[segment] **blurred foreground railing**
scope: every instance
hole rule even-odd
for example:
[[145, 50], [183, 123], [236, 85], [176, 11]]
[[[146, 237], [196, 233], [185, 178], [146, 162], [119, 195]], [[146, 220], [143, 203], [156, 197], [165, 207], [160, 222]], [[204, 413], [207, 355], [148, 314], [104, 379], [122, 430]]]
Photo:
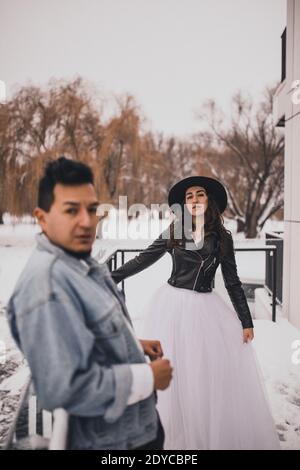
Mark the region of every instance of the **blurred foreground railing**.
[[4, 450], [19, 450], [23, 449], [40, 450], [62, 450], [66, 448], [68, 431], [68, 413], [62, 409], [57, 409], [52, 413], [42, 409], [39, 406], [37, 398], [34, 393], [31, 378], [30, 376], [23, 387], [16, 412], [12, 422], [7, 436], [3, 446]]

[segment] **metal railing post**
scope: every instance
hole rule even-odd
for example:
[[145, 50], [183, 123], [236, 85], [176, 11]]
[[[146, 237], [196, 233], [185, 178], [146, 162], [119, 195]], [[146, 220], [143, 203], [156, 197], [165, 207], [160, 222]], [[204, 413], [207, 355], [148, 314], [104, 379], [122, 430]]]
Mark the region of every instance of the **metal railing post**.
[[276, 323], [276, 316], [277, 288], [277, 249], [276, 247], [273, 251], [273, 258], [272, 262], [273, 266], [273, 271], [272, 296], [272, 321]]
[[63, 408], [59, 408], [53, 411], [53, 421], [52, 434], [50, 440], [49, 446], [49, 450], [63, 450], [67, 448], [68, 432], [68, 427], [69, 415]]
[[[125, 262], [125, 253], [123, 249], [121, 252], [121, 260], [122, 266]], [[121, 284], [122, 288], [122, 291], [124, 295], [125, 298], [125, 284], [123, 279]]]

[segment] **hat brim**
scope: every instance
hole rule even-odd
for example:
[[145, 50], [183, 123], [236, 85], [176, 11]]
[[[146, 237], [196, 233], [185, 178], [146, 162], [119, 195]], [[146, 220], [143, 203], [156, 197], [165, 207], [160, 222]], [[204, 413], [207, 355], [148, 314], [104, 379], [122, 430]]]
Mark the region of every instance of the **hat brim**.
[[215, 201], [218, 206], [220, 213], [224, 212], [227, 206], [227, 195], [226, 190], [222, 183], [217, 180], [213, 178], [201, 176], [193, 176], [184, 179], [175, 184], [170, 190], [168, 197], [168, 203], [170, 207], [174, 204], [180, 204], [184, 203], [186, 190], [190, 187], [195, 186], [201, 186], [213, 197]]

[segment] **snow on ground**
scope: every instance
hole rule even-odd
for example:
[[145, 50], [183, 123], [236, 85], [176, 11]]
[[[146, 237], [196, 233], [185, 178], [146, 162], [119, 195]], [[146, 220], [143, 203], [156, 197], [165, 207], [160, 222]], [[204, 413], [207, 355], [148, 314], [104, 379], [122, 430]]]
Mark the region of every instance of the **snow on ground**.
[[0, 302], [6, 303], [8, 300], [13, 290], [15, 283], [34, 247], [35, 243], [35, 234], [40, 231], [38, 225], [26, 224], [11, 226], [8, 225], [0, 226]]
[[[281, 443], [282, 449], [300, 449], [300, 364], [292, 364], [292, 344], [294, 340], [300, 340], [300, 331], [295, 328], [285, 319], [280, 318], [276, 324], [266, 320], [255, 320], [255, 339], [253, 343], [262, 372], [266, 391], [276, 424]], [[5, 316], [5, 306], [14, 287], [15, 283], [35, 245], [35, 235], [39, 230], [38, 225], [26, 224], [0, 226], [0, 445], [7, 431], [17, 404], [22, 385], [26, 380], [28, 372], [24, 360], [11, 339]], [[171, 268], [171, 261], [170, 256], [164, 256], [161, 260], [140, 274], [126, 280], [126, 301], [138, 335], [143, 321], [143, 313], [148, 302], [155, 291], [167, 278]], [[264, 256], [257, 254], [237, 253], [238, 270], [241, 278], [254, 279], [264, 279]], [[92, 253], [98, 260], [102, 260], [112, 253], [119, 247], [145, 248], [151, 241], [144, 232], [144, 238], [135, 241], [121, 240], [97, 240]], [[162, 226], [157, 220], [152, 222], [151, 239], [155, 238], [169, 222], [164, 220]], [[131, 226], [132, 231], [138, 231], [145, 221], [132, 221]], [[270, 223], [266, 230], [282, 230], [282, 223]], [[238, 236], [236, 246], [243, 241], [243, 236]], [[234, 224], [225, 224], [234, 232]], [[126, 256], [125, 261], [136, 254], [130, 253]], [[5, 343], [5, 352], [1, 347]], [[261, 243], [262, 239], [254, 242]]]
[[25, 383], [28, 374], [28, 370], [22, 355], [16, 347], [14, 342], [10, 334], [5, 315], [3, 304], [0, 304], [0, 448], [7, 434], [10, 425], [13, 419], [15, 410], [16, 410], [22, 388]]
[[[294, 340], [300, 340], [300, 331], [294, 327], [285, 319], [279, 318], [276, 323], [266, 320], [254, 320], [255, 334], [255, 338], [253, 343], [262, 372], [267, 393], [275, 421], [281, 444], [281, 449], [300, 450], [300, 354], [297, 353], [295, 362], [295, 351], [292, 347]], [[300, 343], [299, 341], [299, 352], [300, 353]]]
[[28, 370], [24, 360], [11, 337], [5, 314], [5, 306], [12, 292], [17, 279], [30, 255], [34, 245], [35, 234], [38, 230], [38, 226], [32, 224], [26, 223], [19, 225], [8, 225], [0, 226], [0, 448], [6, 436], [19, 400], [21, 390], [26, 381]]

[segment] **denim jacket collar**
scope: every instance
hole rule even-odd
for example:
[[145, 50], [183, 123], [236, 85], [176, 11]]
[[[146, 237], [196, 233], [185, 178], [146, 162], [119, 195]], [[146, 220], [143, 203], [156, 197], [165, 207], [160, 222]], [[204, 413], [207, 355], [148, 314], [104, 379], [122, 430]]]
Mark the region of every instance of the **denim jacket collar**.
[[100, 265], [90, 256], [84, 259], [83, 263], [82, 260], [78, 259], [67, 253], [64, 249], [53, 243], [48, 238], [44, 233], [41, 233], [36, 236], [37, 245], [37, 249], [48, 252], [52, 253], [55, 257], [60, 258], [68, 265], [82, 274], [86, 276], [94, 269], [100, 270]]

